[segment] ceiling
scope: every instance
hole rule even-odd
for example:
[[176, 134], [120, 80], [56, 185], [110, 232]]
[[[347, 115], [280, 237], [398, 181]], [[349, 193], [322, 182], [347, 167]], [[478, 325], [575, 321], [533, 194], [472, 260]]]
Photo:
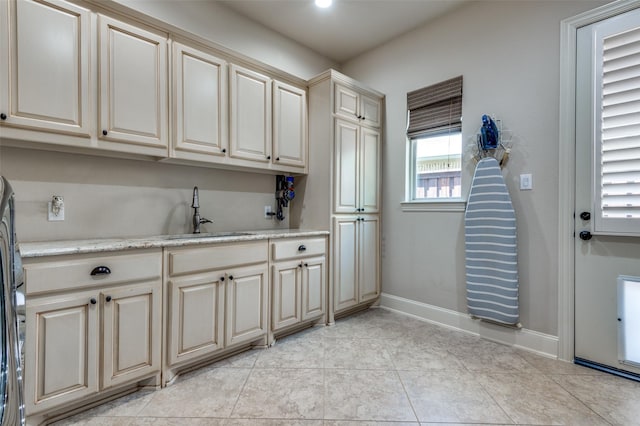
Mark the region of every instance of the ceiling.
[[214, 0], [219, 4], [223, 5], [252, 20], [285, 36], [338, 63], [342, 63], [444, 14], [470, 0], [334, 0], [331, 8], [321, 9], [314, 5], [314, 0]]

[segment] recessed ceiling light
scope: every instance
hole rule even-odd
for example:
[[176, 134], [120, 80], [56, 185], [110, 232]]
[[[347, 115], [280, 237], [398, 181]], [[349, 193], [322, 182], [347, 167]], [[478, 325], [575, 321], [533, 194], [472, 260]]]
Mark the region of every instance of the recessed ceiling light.
[[315, 3], [317, 7], [323, 8], [327, 8], [331, 6], [332, 2], [332, 0], [315, 0]]

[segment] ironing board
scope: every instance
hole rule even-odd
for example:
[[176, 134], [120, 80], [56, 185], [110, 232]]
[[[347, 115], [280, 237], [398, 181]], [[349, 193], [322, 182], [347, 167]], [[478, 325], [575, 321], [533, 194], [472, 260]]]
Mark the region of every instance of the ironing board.
[[492, 157], [485, 157], [478, 162], [474, 175], [465, 214], [465, 258], [468, 312], [474, 317], [508, 325], [519, 325], [517, 248], [516, 233], [516, 217], [507, 188], [504, 181], [498, 161]]

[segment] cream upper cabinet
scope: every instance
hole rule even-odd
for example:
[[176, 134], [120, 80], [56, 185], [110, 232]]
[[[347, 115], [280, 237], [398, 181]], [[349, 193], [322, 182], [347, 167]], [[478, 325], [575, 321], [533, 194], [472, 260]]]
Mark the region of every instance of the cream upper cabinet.
[[334, 180], [334, 213], [379, 213], [380, 173], [380, 135], [377, 131], [348, 122], [337, 119], [335, 123]]
[[307, 108], [306, 91], [279, 81], [273, 81], [273, 163], [279, 165], [285, 165], [303, 168], [306, 166], [307, 128]]
[[102, 387], [107, 388], [129, 381], [133, 377], [140, 377], [159, 370], [161, 354], [161, 281], [156, 281], [122, 286], [102, 291], [103, 321], [103, 339], [104, 343]]
[[272, 155], [272, 90], [271, 79], [267, 76], [231, 63], [230, 68], [230, 101], [229, 105], [230, 123], [230, 157], [235, 158], [270, 163]]
[[335, 216], [333, 228], [334, 246], [334, 266], [333, 270], [334, 296], [334, 311], [344, 310], [365, 302], [374, 300], [380, 295], [379, 265], [380, 261], [379, 244], [379, 219], [377, 215], [364, 215], [360, 216]]
[[105, 147], [144, 154], [163, 156], [167, 156], [168, 128], [167, 75], [167, 38], [165, 34], [131, 25], [103, 15], [98, 15], [99, 32], [99, 113], [98, 136]]
[[334, 101], [335, 102], [334, 109], [335, 114], [351, 121], [354, 121], [367, 126], [376, 128], [380, 127], [381, 119], [381, 102], [379, 98], [368, 96], [357, 91], [340, 84], [335, 84]]
[[0, 49], [0, 125], [13, 126], [89, 137], [91, 131], [90, 102], [90, 67], [91, 25], [90, 12], [82, 7], [60, 0], [46, 0], [40, 1], [21, 0], [17, 1], [3, 1], [0, 8], [1, 40]]
[[227, 98], [227, 62], [210, 54], [178, 42], [173, 42], [173, 110], [174, 124], [171, 148], [171, 156], [178, 158], [207, 160], [207, 158], [224, 157], [228, 149]]

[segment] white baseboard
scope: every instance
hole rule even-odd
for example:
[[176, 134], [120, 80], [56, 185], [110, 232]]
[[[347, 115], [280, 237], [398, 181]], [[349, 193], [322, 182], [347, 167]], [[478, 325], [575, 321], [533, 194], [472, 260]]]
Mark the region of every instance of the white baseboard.
[[472, 318], [467, 314], [384, 293], [381, 293], [380, 307], [389, 310], [413, 316], [431, 323], [476, 335], [494, 341], [536, 353], [553, 358], [558, 358], [558, 337], [522, 328], [518, 329], [497, 325]]

